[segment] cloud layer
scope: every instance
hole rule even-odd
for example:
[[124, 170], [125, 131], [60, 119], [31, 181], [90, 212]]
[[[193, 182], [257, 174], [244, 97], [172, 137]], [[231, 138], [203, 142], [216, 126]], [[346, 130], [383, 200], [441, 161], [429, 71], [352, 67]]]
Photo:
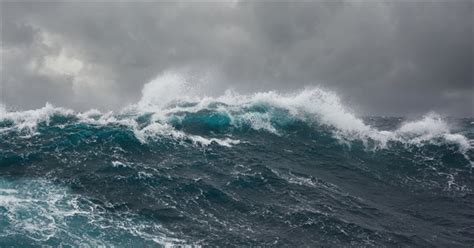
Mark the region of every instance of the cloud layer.
[[95, 2], [79, 3], [27, 3], [1, 2], [2, 41], [1, 102], [17, 108], [34, 108], [42, 106], [47, 102], [80, 110], [91, 108], [116, 109], [138, 100], [144, 84], [166, 71], [175, 70], [196, 78], [203, 77], [212, 81], [212, 95], [230, 88], [244, 92], [267, 90], [289, 91], [316, 84], [336, 91], [357, 110], [365, 114], [401, 115], [418, 114], [432, 110], [450, 115], [473, 116], [474, 92], [473, 5], [471, 1], [400, 3], [353, 2], [275, 3], [239, 2], [218, 3], [126, 3]]

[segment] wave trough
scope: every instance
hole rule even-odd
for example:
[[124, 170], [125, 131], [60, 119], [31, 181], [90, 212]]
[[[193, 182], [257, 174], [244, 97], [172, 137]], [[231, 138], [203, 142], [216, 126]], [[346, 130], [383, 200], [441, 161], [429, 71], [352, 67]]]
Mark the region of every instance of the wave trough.
[[97, 110], [78, 112], [49, 104], [37, 110], [9, 111], [0, 106], [0, 223], [1, 245], [74, 245], [78, 244], [112, 246], [119, 244], [163, 245], [288, 246], [388, 246], [397, 245], [420, 246], [455, 245], [461, 247], [474, 241], [471, 234], [474, 178], [472, 172], [474, 129], [471, 119], [443, 118], [435, 113], [429, 113], [418, 120], [384, 117], [359, 118], [344, 105], [336, 93], [318, 88], [308, 88], [293, 93], [265, 92], [244, 95], [229, 91], [220, 96], [206, 96], [200, 87], [190, 86], [183, 77], [175, 74], [165, 74], [144, 86], [142, 100], [117, 112], [101, 112]]

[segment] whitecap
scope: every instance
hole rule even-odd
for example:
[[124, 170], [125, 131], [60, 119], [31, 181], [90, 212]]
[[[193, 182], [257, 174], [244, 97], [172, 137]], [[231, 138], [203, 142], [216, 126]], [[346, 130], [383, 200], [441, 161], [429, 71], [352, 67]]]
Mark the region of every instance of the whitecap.
[[[280, 109], [286, 111], [286, 119], [295, 119], [310, 123], [331, 127], [334, 137], [345, 143], [356, 140], [360, 140], [367, 146], [376, 149], [383, 149], [393, 142], [398, 142], [408, 145], [422, 145], [426, 143], [438, 144], [443, 142], [457, 145], [463, 154], [473, 146], [466, 137], [461, 134], [451, 132], [448, 124], [436, 113], [430, 113], [417, 120], [403, 123], [398, 129], [390, 131], [377, 129], [367, 124], [350, 109], [343, 104], [339, 96], [334, 92], [316, 87], [307, 88], [290, 93], [280, 93], [275, 91], [261, 92], [250, 94], [242, 94], [229, 90], [219, 96], [209, 96], [205, 94], [199, 85], [189, 81], [187, 77], [178, 73], [166, 72], [148, 83], [143, 87], [141, 99], [135, 104], [126, 107], [118, 113], [110, 112], [103, 113], [95, 109], [76, 114], [79, 122], [95, 125], [119, 125], [129, 128], [140, 142], [145, 143], [150, 139], [169, 138], [179, 141], [189, 141], [195, 145], [206, 146], [215, 143], [224, 146], [230, 146], [239, 144], [239, 140], [211, 138], [186, 133], [173, 127], [172, 121], [182, 120], [184, 114], [196, 113], [200, 111], [209, 110], [223, 114], [230, 119], [230, 125], [237, 127], [248, 126], [253, 129], [265, 131], [278, 135], [282, 132], [275, 123], [276, 116], [273, 109]], [[4, 132], [13, 129], [21, 131], [25, 131], [29, 134], [35, 134], [38, 123], [43, 122], [48, 124], [51, 116], [56, 114], [65, 115], [71, 115], [75, 113], [71, 110], [55, 107], [47, 103], [45, 107], [35, 110], [10, 112], [6, 111], [4, 106], [0, 108], [0, 120], [8, 120], [14, 123], [14, 127], [4, 127], [0, 131]], [[151, 116], [148, 122], [139, 124], [136, 119], [147, 114]], [[263, 111], [253, 111], [251, 107], [266, 106], [270, 109]]]

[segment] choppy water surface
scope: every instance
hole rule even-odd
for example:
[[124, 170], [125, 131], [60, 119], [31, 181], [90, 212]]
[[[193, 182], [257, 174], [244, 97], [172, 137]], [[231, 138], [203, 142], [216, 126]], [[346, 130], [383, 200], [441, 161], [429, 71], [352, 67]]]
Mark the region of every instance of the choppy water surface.
[[358, 118], [345, 108], [335, 94], [317, 89], [308, 89], [293, 94], [261, 93], [250, 95], [227, 94], [223, 96], [179, 99], [161, 101], [145, 94], [140, 102], [119, 112], [105, 113], [90, 111], [81, 113], [48, 105], [41, 109], [28, 111], [0, 111], [0, 246], [80, 245], [93, 246], [150, 246], [178, 244], [232, 246], [408, 246], [468, 247], [474, 243], [474, 193], [473, 158], [474, 120], [442, 118], [433, 113], [414, 120], [378, 117]]

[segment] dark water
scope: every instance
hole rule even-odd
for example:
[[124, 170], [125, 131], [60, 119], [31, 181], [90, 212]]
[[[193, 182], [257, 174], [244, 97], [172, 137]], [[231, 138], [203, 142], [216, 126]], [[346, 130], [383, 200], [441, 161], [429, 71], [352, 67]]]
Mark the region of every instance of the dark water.
[[322, 121], [297, 118], [286, 109], [265, 104], [251, 104], [230, 112], [220, 111], [231, 107], [217, 102], [195, 111], [189, 111], [195, 104], [183, 105], [181, 110], [166, 114], [167, 123], [154, 119], [152, 114], [131, 114], [73, 113], [48, 106], [40, 110], [25, 112], [4, 112], [0, 125], [0, 246], [91, 246], [150, 247], [174, 244], [222, 246], [281, 246], [285, 247], [348, 246], [472, 247], [474, 243], [474, 180], [473, 169], [474, 153], [471, 146], [474, 135], [473, 119], [441, 119], [435, 116], [413, 121], [396, 118], [373, 117], [364, 119], [367, 130], [345, 130]]

